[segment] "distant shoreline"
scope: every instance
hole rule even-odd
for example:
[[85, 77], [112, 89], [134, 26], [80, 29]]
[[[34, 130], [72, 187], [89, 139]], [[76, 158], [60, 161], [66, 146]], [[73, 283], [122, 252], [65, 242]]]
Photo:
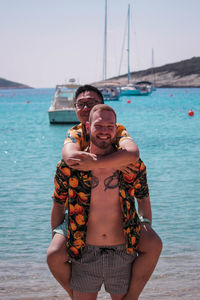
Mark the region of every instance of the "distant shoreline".
[[[200, 57], [193, 57], [193, 58], [174, 63], [164, 65], [159, 67], [153, 68], [153, 67], [148, 69], [136, 72], [131, 72], [130, 77], [130, 83], [135, 83], [139, 81], [150, 81], [157, 88], [200, 88]], [[0, 79], [0, 89], [32, 89], [32, 87], [25, 85], [21, 83], [14, 82], [1, 78]], [[123, 86], [127, 84], [127, 74], [116, 76], [103, 81], [108, 84], [114, 81], [118, 83], [119, 86]], [[93, 82], [93, 84], [97, 86], [102, 84], [102, 80], [98, 82]]]

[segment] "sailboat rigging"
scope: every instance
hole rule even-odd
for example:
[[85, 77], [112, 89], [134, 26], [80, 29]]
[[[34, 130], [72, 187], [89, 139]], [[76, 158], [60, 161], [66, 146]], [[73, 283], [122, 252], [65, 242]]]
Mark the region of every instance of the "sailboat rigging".
[[127, 24], [128, 28], [127, 27], [128, 32], [127, 45], [127, 68], [128, 66], [127, 75], [127, 85], [121, 87], [120, 96], [132, 96], [149, 95], [152, 91], [151, 87], [151, 82], [143, 81], [138, 82], [135, 84], [131, 84], [130, 81], [131, 77], [130, 70], [130, 4], [128, 4], [128, 14], [127, 16], [128, 20]]

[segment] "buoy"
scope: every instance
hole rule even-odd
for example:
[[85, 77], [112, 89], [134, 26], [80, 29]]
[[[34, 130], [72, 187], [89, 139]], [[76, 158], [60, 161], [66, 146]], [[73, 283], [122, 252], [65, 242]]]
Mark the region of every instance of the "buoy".
[[170, 94], [170, 97], [173, 97], [173, 94]]
[[131, 103], [131, 100], [127, 100], [127, 103]]
[[30, 103], [29, 99], [28, 101], [27, 99], [26, 103]]
[[194, 112], [195, 111], [192, 110], [188, 111], [188, 116], [194, 116]]

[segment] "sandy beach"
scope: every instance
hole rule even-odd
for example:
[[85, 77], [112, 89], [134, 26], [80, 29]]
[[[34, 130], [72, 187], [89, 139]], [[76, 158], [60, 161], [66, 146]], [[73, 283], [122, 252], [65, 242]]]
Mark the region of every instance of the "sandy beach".
[[[200, 280], [200, 274], [197, 262], [199, 260], [198, 256], [190, 258], [188, 254], [183, 257], [161, 257], [156, 269], [140, 297], [141, 300], [147, 300], [161, 299], [170, 300], [174, 299], [189, 300], [198, 300], [200, 296], [200, 288], [199, 284]], [[28, 264], [10, 263], [0, 263], [0, 298], [6, 300], [17, 300], [21, 299], [26, 300], [56, 300], [54, 299], [65, 300], [70, 299], [62, 288], [52, 276], [45, 263], [39, 263], [37, 264], [29, 262]], [[110, 296], [105, 291], [103, 286], [97, 297], [98, 300], [106, 299], [110, 299]], [[176, 268], [176, 274], [174, 271]]]

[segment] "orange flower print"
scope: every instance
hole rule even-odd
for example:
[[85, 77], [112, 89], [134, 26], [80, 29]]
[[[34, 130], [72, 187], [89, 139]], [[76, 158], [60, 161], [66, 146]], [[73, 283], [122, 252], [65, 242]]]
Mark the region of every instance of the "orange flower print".
[[80, 239], [76, 239], [74, 243], [74, 246], [78, 249], [80, 249], [82, 246], [86, 246], [85, 245], [84, 241]]
[[83, 214], [84, 212], [84, 211], [83, 207], [78, 204], [77, 203], [74, 207], [75, 213], [78, 214]]
[[71, 220], [70, 225], [72, 230], [75, 231], [77, 228], [76, 224], [72, 221]]
[[128, 212], [130, 209], [130, 202], [126, 201], [126, 205]]
[[141, 184], [139, 183], [137, 183], [134, 185], [136, 189], [140, 189], [141, 188]]
[[133, 164], [135, 165], [134, 166], [138, 168], [139, 170], [140, 164], [141, 163], [137, 162]]
[[74, 206], [70, 204], [69, 207], [70, 215], [73, 215], [75, 212], [75, 207]]
[[85, 223], [84, 216], [80, 214], [78, 215], [77, 215], [75, 219], [78, 225], [84, 225]]
[[60, 189], [58, 188], [60, 187], [56, 179], [54, 179], [54, 184], [56, 189]]
[[133, 236], [131, 238], [131, 243], [133, 246], [136, 242], [136, 238], [137, 237]]
[[69, 180], [69, 185], [74, 188], [78, 186], [78, 179], [75, 177], [71, 177]]
[[134, 188], [130, 188], [128, 191], [129, 195], [132, 197], [134, 197], [135, 189]]
[[88, 200], [88, 198], [86, 194], [82, 192], [80, 192], [78, 193], [79, 201], [82, 203], [86, 203]]
[[133, 182], [136, 177], [136, 174], [134, 173], [130, 173], [132, 174], [123, 174], [124, 181], [128, 182], [129, 183]]
[[142, 162], [140, 167], [140, 171], [142, 171], [146, 168], [143, 162]]
[[54, 197], [59, 199], [63, 202], [65, 202], [65, 201], [67, 197], [66, 193], [64, 193], [60, 195], [58, 191], [56, 190], [54, 190], [53, 198]]
[[88, 177], [88, 175], [84, 175], [83, 177], [83, 181], [84, 183], [87, 187], [91, 187], [91, 179], [92, 181], [91, 177]]
[[76, 231], [74, 235], [74, 238], [77, 239], [81, 239], [84, 235], [84, 233], [79, 231]]
[[76, 194], [74, 190], [70, 188], [68, 190], [69, 197], [74, 198], [75, 198]]
[[65, 167], [63, 168], [59, 168], [63, 174], [67, 176], [68, 178], [71, 174], [71, 170], [69, 168]]
[[72, 251], [73, 252], [75, 256], [77, 256], [79, 252], [78, 252], [77, 248], [73, 247], [70, 247], [70, 251]]
[[131, 248], [127, 248], [127, 252], [128, 254], [132, 254], [134, 251], [135, 250]]
[[123, 199], [124, 198], [126, 197], [126, 194], [124, 190], [122, 189], [121, 188], [120, 193]]
[[141, 228], [139, 224], [136, 228], [136, 232], [139, 233], [140, 232], [140, 228]]
[[69, 199], [67, 195], [65, 202], [65, 206], [67, 210], [68, 204]]

